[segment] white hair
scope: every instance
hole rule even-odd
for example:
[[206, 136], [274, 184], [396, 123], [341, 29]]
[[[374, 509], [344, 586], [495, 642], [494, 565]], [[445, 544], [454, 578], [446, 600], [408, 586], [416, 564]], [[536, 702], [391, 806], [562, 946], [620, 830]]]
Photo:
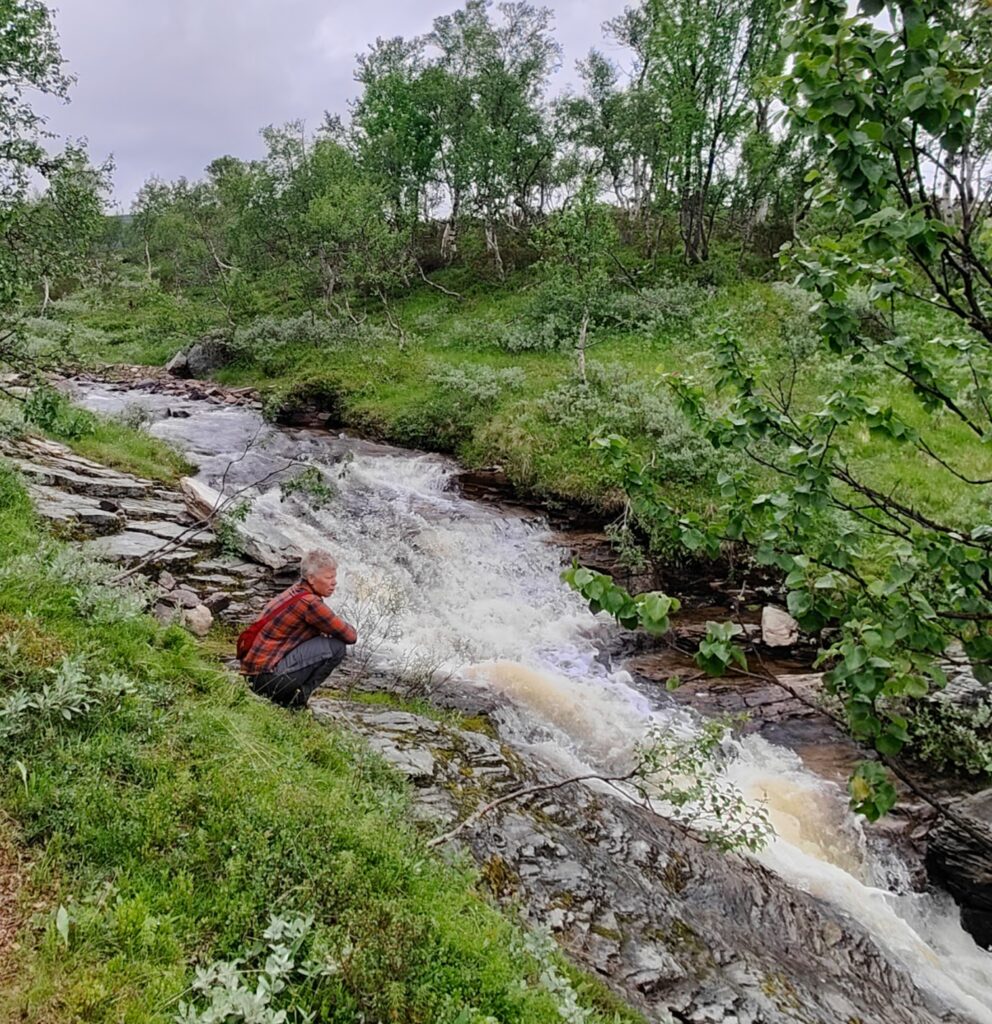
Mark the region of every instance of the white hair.
[[314, 549], [303, 553], [300, 564], [301, 579], [308, 580], [321, 571], [328, 568], [337, 569], [337, 561], [329, 552], [323, 549]]

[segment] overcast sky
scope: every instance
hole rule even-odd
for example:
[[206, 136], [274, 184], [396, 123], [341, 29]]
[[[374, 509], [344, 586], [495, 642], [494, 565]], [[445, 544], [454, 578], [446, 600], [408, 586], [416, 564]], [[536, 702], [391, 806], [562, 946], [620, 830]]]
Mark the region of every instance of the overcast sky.
[[[152, 175], [198, 177], [212, 158], [226, 154], [247, 158], [260, 155], [259, 127], [300, 118], [316, 130], [326, 110], [344, 114], [356, 91], [353, 57], [378, 36], [413, 36], [429, 30], [433, 18], [458, 8], [456, 0], [87, 0], [56, 0], [56, 20], [63, 53], [77, 78], [68, 106], [49, 107], [49, 127], [60, 136], [87, 137], [94, 161], [113, 154], [116, 163], [115, 198], [125, 211], [141, 183]], [[563, 67], [554, 80], [555, 91], [575, 81], [574, 64], [592, 46], [604, 47], [601, 23], [622, 10], [626, 0], [546, 0], [556, 14], [557, 38], [564, 48]]]

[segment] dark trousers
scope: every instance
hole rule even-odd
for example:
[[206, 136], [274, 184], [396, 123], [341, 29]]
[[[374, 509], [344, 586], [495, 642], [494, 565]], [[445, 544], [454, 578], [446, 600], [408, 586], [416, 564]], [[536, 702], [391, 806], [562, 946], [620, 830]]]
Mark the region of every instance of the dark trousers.
[[305, 706], [313, 692], [342, 661], [346, 652], [346, 646], [341, 640], [334, 637], [320, 636], [302, 643], [285, 655], [271, 670], [249, 678], [250, 686], [255, 693], [268, 698], [281, 706], [301, 708]]

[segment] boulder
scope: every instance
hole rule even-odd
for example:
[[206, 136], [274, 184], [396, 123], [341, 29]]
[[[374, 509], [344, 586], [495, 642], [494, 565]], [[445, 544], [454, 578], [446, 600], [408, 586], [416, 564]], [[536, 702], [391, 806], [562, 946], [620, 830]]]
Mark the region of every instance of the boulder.
[[212, 613], [216, 614], [228, 608], [232, 601], [232, 595], [220, 591], [213, 591], [205, 597], [203, 603]]
[[[927, 867], [930, 877], [949, 891], [962, 907], [962, 926], [984, 947], [992, 947], [992, 787], [956, 802], [953, 808], [956, 816], [967, 822], [977, 835], [965, 830], [955, 822], [945, 818], [940, 825], [931, 832], [927, 854]], [[977, 836], [985, 836], [982, 843]]]
[[159, 603], [154, 606], [152, 613], [162, 626], [167, 626], [175, 622], [178, 616], [177, 610], [173, 607], [164, 603]]
[[159, 574], [158, 581], [159, 586], [164, 590], [173, 590], [176, 586], [176, 580], [174, 576], [167, 571], [164, 570]]
[[191, 376], [189, 368], [187, 355], [184, 350], [180, 350], [165, 364], [165, 371], [171, 375], [180, 378], [188, 378]]
[[202, 603], [196, 593], [189, 589], [184, 587], [180, 587], [168, 595], [168, 599], [180, 607], [187, 609], [194, 609]]
[[[241, 552], [251, 559], [276, 571], [292, 566], [302, 556], [302, 551], [296, 542], [283, 531], [277, 524], [251, 512], [245, 521], [231, 523]], [[201, 481], [191, 478], [184, 478], [179, 482], [190, 511], [199, 518], [211, 519], [223, 505], [224, 499], [220, 493]]]
[[209, 609], [201, 604], [193, 608], [183, 608], [181, 615], [181, 621], [183, 626], [195, 635], [202, 637], [208, 635], [213, 623], [213, 616]]
[[777, 607], [769, 605], [762, 608], [761, 629], [762, 640], [765, 645], [771, 647], [786, 647], [794, 645], [799, 637], [799, 627], [797, 621], [787, 612]]
[[226, 341], [226, 334], [222, 331], [214, 331], [206, 335], [190, 347], [186, 353], [186, 364], [189, 376], [196, 378], [202, 378], [208, 376], [211, 372], [224, 366], [230, 361], [230, 354]]

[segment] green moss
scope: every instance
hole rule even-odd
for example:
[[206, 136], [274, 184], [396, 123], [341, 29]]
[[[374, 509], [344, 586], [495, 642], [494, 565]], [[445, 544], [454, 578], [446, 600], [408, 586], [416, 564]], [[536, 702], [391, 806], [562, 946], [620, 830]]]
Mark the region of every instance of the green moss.
[[504, 899], [510, 896], [515, 892], [519, 880], [507, 863], [499, 854], [493, 854], [483, 862], [480, 868], [480, 877], [494, 897]]
[[479, 733], [493, 739], [498, 738], [498, 733], [490, 720], [484, 715], [464, 716], [460, 722], [461, 728], [470, 731]]

